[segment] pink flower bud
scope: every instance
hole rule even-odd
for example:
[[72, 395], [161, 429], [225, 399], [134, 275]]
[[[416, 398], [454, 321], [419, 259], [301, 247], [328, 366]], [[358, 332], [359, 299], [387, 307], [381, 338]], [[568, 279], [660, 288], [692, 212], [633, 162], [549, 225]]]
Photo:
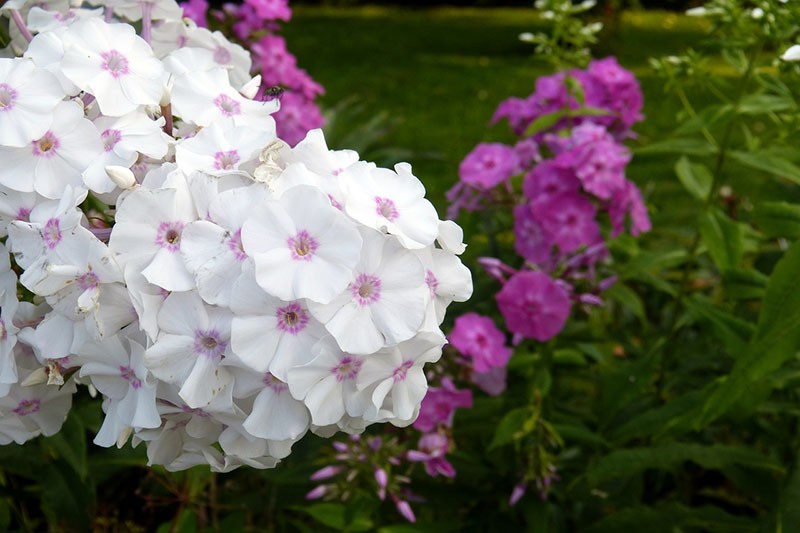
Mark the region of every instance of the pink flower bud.
[[344, 468], [340, 466], [329, 465], [313, 473], [310, 477], [311, 480], [322, 480], [330, 478], [340, 473]]
[[376, 468], [374, 474], [375, 479], [380, 489], [386, 488], [388, 482], [388, 478], [387, 474], [385, 470], [381, 468]]
[[408, 502], [404, 500], [397, 499], [395, 502], [396, 508], [401, 515], [408, 521], [412, 523], [416, 522], [416, 518]]
[[514, 506], [524, 495], [526, 491], [526, 483], [522, 482], [514, 487], [512, 491], [511, 495], [509, 499], [509, 505]]
[[324, 496], [328, 491], [328, 487], [325, 485], [319, 485], [306, 494], [305, 498], [308, 500], [318, 499]]

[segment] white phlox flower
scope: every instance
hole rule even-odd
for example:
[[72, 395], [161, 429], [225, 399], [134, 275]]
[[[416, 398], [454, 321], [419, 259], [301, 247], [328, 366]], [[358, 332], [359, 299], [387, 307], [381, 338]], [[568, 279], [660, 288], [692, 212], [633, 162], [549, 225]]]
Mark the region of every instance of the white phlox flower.
[[36, 192], [48, 198], [60, 198], [67, 186], [79, 187], [83, 185], [82, 174], [103, 151], [100, 134], [95, 125], [84, 117], [81, 106], [73, 102], [62, 102], [54, 110], [49, 128], [39, 137], [23, 147], [14, 147], [0, 146], [0, 156], [4, 163], [0, 169], [0, 183], [12, 189], [24, 192]]
[[345, 209], [347, 214], [367, 226], [396, 236], [403, 246], [410, 249], [419, 249], [431, 245], [439, 233], [439, 220], [434, 207], [424, 196], [425, 190], [421, 182], [412, 174], [410, 165], [402, 163], [395, 166], [395, 172], [381, 168], [374, 168], [361, 163], [350, 166], [341, 176], [342, 187], [345, 193]]
[[243, 276], [235, 286], [230, 305], [235, 315], [232, 322], [231, 331], [232, 350], [245, 365], [261, 376], [266, 372], [285, 382], [290, 368], [308, 363], [313, 357], [312, 348], [322, 337], [327, 335], [325, 328], [312, 316], [303, 300], [287, 302], [266, 294], [251, 276]]
[[231, 42], [219, 31], [212, 32], [206, 28], [196, 27], [189, 31], [186, 46], [206, 49], [212, 52], [212, 57], [215, 64], [228, 70], [230, 82], [237, 90], [250, 80], [250, 72], [252, 64], [249, 54], [242, 46]]
[[294, 398], [303, 402], [310, 412], [312, 424], [319, 426], [324, 426], [337, 423], [343, 416], [362, 417], [370, 403], [370, 394], [365, 391], [359, 391], [356, 384], [359, 373], [364, 363], [364, 357], [345, 353], [328, 337], [320, 340], [314, 348], [314, 359], [307, 364], [290, 369], [288, 375], [289, 391]]
[[372, 421], [389, 421], [398, 426], [407, 426], [416, 419], [422, 399], [427, 391], [427, 380], [423, 371], [424, 364], [436, 362], [441, 355], [442, 347], [446, 341], [441, 333], [422, 333], [417, 336], [394, 347], [386, 348], [365, 358], [357, 379], [357, 389], [372, 389], [371, 404], [364, 415], [366, 419]]
[[50, 126], [55, 108], [63, 99], [65, 95], [56, 77], [45, 69], [36, 67], [32, 60], [0, 58], [0, 147], [26, 147], [33, 141], [42, 137]]
[[176, 162], [185, 172], [200, 171], [213, 175], [221, 175], [231, 173], [240, 173], [246, 176], [254, 170], [262, 147], [275, 138], [274, 121], [266, 121], [265, 125], [269, 129], [257, 129], [245, 126], [237, 127], [216, 122], [204, 128], [196, 135], [182, 141], [176, 145]]
[[165, 123], [163, 117], [155, 121], [149, 118], [144, 112], [138, 110], [119, 117], [99, 117], [93, 122], [99, 132], [103, 150], [83, 173], [82, 178], [87, 188], [98, 193], [108, 193], [115, 189], [116, 185], [108, 176], [105, 170], [106, 166], [121, 166], [129, 168], [135, 163], [141, 154], [154, 159], [164, 158], [168, 150], [168, 138], [161, 129]]
[[420, 250], [416, 250], [415, 253], [422, 263], [425, 269], [425, 282], [430, 292], [430, 304], [426, 319], [431, 321], [424, 330], [437, 330], [444, 319], [446, 308], [454, 301], [463, 302], [469, 299], [473, 291], [471, 272], [460, 260], [457, 256], [443, 249], [435, 248], [427, 248]]
[[65, 52], [62, 62], [62, 69], [66, 77], [81, 89], [90, 93], [95, 97], [102, 113], [109, 116], [121, 116], [131, 112], [143, 105], [154, 106], [159, 104], [166, 78], [162, 63], [155, 57], [149, 45], [127, 24], [110, 24], [98, 19], [88, 19], [71, 25], [68, 32], [63, 34]]
[[257, 282], [267, 293], [287, 301], [305, 298], [316, 302], [327, 303], [345, 289], [351, 278], [352, 271], [359, 259], [362, 239], [353, 222], [331, 205], [327, 197], [318, 190], [307, 186], [298, 186], [287, 190], [278, 200], [267, 203], [247, 220], [242, 228], [242, 242], [246, 253], [254, 259]]
[[156, 406], [156, 382], [149, 374], [143, 362], [144, 347], [132, 337], [120, 335], [84, 345], [78, 355], [82, 363], [80, 371], [80, 377], [89, 377], [93, 386], [107, 399], [104, 408], [106, 414], [103, 424], [94, 440], [95, 444], [107, 447], [117, 444], [121, 448], [120, 438], [127, 429], [158, 428], [161, 424], [161, 418]]
[[179, 396], [190, 408], [201, 408], [206, 406], [227, 387], [231, 384], [231, 375], [221, 363], [225, 357], [230, 355], [230, 314], [224, 310], [207, 306], [196, 293], [172, 293], [164, 302], [158, 316], [159, 335], [154, 344], [148, 348], [145, 354], [145, 364], [155, 377], [179, 388]]
[[394, 237], [384, 235], [366, 227], [360, 231], [364, 242], [359, 263], [355, 266], [347, 288], [329, 303], [322, 305], [311, 302], [310, 309], [313, 315], [324, 324], [343, 351], [358, 354], [369, 354], [411, 338], [417, 333], [423, 321], [430, 292], [425, 282], [425, 271], [421, 262], [413, 253], [400, 245]]
[[259, 373], [247, 372], [235, 369], [235, 383], [234, 396], [238, 398], [251, 398], [249, 413], [242, 426], [251, 436], [274, 441], [285, 441], [294, 442], [300, 439], [309, 428], [310, 420], [310, 413], [303, 403], [292, 397], [287, 384], [269, 372]]

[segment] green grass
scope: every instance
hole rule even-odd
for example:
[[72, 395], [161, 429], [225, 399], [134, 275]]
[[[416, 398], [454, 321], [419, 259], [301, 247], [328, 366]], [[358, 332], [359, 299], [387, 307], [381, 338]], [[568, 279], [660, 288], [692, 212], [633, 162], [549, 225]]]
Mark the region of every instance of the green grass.
[[[456, 181], [459, 161], [479, 142], [511, 140], [505, 124], [487, 127], [498, 102], [510, 96], [526, 96], [532, 91], [536, 76], [552, 73], [551, 65], [532, 55], [532, 47], [518, 40], [519, 33], [543, 27], [533, 9], [479, 9], [451, 8], [416, 10], [389, 8], [326, 9], [305, 7], [296, 9], [294, 21], [284, 26], [284, 34], [300, 65], [327, 88], [322, 104], [330, 108], [345, 99], [360, 102], [366, 111], [358, 119], [363, 121], [380, 112], [398, 122], [383, 142], [387, 145], [411, 151], [410, 161], [442, 213], [444, 192]], [[659, 81], [653, 78], [646, 60], [651, 56], [674, 54], [703, 38], [702, 21], [667, 13], [646, 12], [625, 14], [617, 31], [603, 35], [594, 56], [616, 55], [621, 64], [637, 73], [646, 95], [645, 113], [648, 120], [637, 128], [642, 142], [673, 127], [677, 106], [665, 103]], [[637, 177], [646, 180], [646, 164]]]

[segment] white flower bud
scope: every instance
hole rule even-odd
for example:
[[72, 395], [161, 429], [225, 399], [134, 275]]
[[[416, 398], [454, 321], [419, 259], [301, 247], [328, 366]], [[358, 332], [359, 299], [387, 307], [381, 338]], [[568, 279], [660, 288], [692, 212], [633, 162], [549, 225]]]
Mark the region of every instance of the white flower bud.
[[245, 97], [249, 99], [253, 99], [256, 95], [261, 84], [262, 79], [261, 75], [256, 75], [241, 88], [240, 93]]
[[132, 171], [126, 167], [113, 165], [105, 166], [105, 172], [116, 185], [124, 190], [131, 189], [137, 185], [136, 179]]

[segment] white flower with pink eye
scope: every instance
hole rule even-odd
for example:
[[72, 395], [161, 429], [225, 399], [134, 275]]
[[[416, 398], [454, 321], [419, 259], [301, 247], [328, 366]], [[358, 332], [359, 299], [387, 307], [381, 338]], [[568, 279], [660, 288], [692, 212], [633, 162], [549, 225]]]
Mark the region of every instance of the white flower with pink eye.
[[[72, 396], [76, 391], [75, 381], [71, 379], [61, 387], [45, 385], [27, 386], [13, 385], [7, 396], [0, 398], [0, 445], [8, 444], [12, 441], [21, 444], [38, 435], [51, 436], [59, 431], [66, 418], [72, 402]], [[22, 381], [28, 375], [21, 375]]]
[[353, 275], [346, 290], [327, 305], [310, 304], [311, 313], [321, 321], [336, 340], [343, 351], [359, 354], [371, 354], [386, 346], [390, 346], [411, 338], [416, 334], [422, 324], [430, 291], [425, 283], [425, 272], [421, 263], [415, 255], [401, 246], [393, 237], [383, 235], [371, 229], [365, 229], [361, 231], [364, 242], [360, 262], [353, 268]]
[[119, 117], [109, 117], [101, 116], [94, 120], [94, 124], [100, 133], [103, 151], [83, 173], [83, 180], [86, 186], [95, 193], [107, 193], [113, 191], [116, 187], [115, 183], [109, 178], [105, 170], [106, 166], [121, 166], [129, 169], [137, 160], [141, 154], [154, 159], [161, 159], [168, 153], [168, 138], [161, 129], [165, 123], [163, 117], [156, 121], [150, 119], [144, 112], [138, 110]]
[[298, 186], [288, 190], [276, 201], [266, 204], [246, 221], [242, 229], [242, 240], [245, 252], [254, 259], [257, 283], [268, 293], [286, 301], [307, 298], [316, 302], [327, 303], [346, 288], [352, 276], [352, 270], [359, 258], [362, 240], [357, 229], [349, 219], [334, 207], [323, 193], [309, 186]]
[[431, 298], [426, 322], [429, 322], [427, 330], [437, 330], [444, 319], [446, 309], [453, 301], [462, 302], [467, 301], [472, 294], [473, 290], [471, 271], [462, 263], [458, 257], [443, 249], [435, 248], [427, 248], [420, 250], [416, 250], [415, 253], [422, 263], [425, 269], [425, 281], [430, 291]]
[[258, 163], [258, 157], [263, 147], [276, 138], [274, 129], [269, 129], [275, 123], [267, 121], [265, 125], [267, 129], [257, 129], [245, 126], [234, 127], [230, 124], [214, 123], [202, 129], [197, 135], [179, 142], [176, 146], [176, 162], [183, 171], [188, 174], [194, 171], [201, 171], [211, 175], [220, 175], [237, 173], [248, 176], [255, 168]]
[[53, 112], [58, 104], [63, 100], [65, 95], [55, 76], [41, 68], [37, 68], [31, 60], [14, 58], [0, 58], [0, 145], [7, 147], [24, 147], [44, 135], [50, 126]]
[[349, 167], [359, 161], [359, 154], [352, 150], [329, 150], [326, 143], [322, 129], [313, 129], [308, 132], [305, 138], [296, 145], [286, 157], [286, 164], [301, 163], [312, 172], [323, 177], [333, 180]]
[[242, 427], [251, 435], [258, 438], [279, 441], [295, 441], [302, 437], [309, 428], [310, 418], [308, 410], [302, 402], [293, 398], [286, 383], [268, 372], [257, 374], [247, 370], [233, 369], [235, 376], [235, 385], [234, 396], [238, 398], [248, 398], [253, 397], [252, 408]]
[[33, 191], [27, 193], [16, 191], [0, 185], [0, 237], [6, 236], [8, 232], [8, 225], [15, 221], [29, 222], [29, 217], [31, 212], [36, 205], [47, 200]]
[[221, 363], [230, 353], [230, 313], [220, 308], [206, 306], [195, 292], [171, 293], [164, 302], [158, 316], [159, 335], [153, 345], [148, 348], [145, 354], [145, 364], [155, 377], [180, 388], [179, 394], [189, 407], [200, 408], [207, 406], [231, 383], [231, 375]]
[[269, 198], [269, 193], [265, 188], [250, 182], [248, 186], [223, 189], [219, 187], [228, 185], [227, 181], [214, 178], [207, 182], [208, 175], [198, 173], [192, 176], [192, 187], [195, 203], [205, 219], [187, 224], [182, 236], [181, 252], [187, 268], [195, 278], [199, 294], [207, 303], [225, 306], [229, 305], [233, 287], [246, 269], [252, 278], [252, 261], [244, 251], [241, 238], [242, 225], [250, 213], [260, 208]]
[[[92, 384], [106, 399], [104, 410], [106, 414], [102, 425], [94, 440], [95, 444], [106, 447], [116, 444], [120, 448], [123, 442], [119, 442], [128, 429], [155, 428], [161, 426], [161, 418], [156, 406], [156, 383], [145, 367], [143, 359], [144, 349], [142, 345], [129, 335], [122, 334], [97, 342], [85, 344], [78, 355], [81, 361], [80, 376], [90, 378]], [[127, 330], [123, 333], [132, 333]]]
[[161, 59], [177, 49], [183, 48], [188, 41], [189, 33], [192, 29], [197, 27], [195, 22], [190, 19], [181, 19], [173, 21], [166, 21], [153, 27], [152, 31], [150, 44], [156, 56]]
[[410, 165], [403, 163], [397, 164], [394, 172], [388, 169], [372, 168], [365, 164], [360, 163], [349, 167], [341, 177], [342, 187], [345, 193], [345, 209], [347, 214], [367, 226], [396, 236], [403, 246], [410, 249], [419, 249], [432, 245], [439, 232], [439, 220], [435, 208], [425, 197], [425, 189], [421, 182], [412, 174]]
[[180, 252], [182, 232], [185, 226], [198, 218], [186, 185], [180, 188], [169, 188], [153, 190], [138, 188], [121, 198], [116, 211], [116, 223], [108, 245], [115, 253], [120, 263], [124, 266], [131, 261], [135, 261], [141, 266], [146, 263], [142, 273], [149, 282], [168, 291], [184, 291], [194, 288], [194, 278], [186, 268]]
[[68, 186], [60, 200], [49, 200], [39, 203], [30, 211], [8, 225], [9, 238], [8, 243], [10, 251], [14, 254], [16, 263], [24, 269], [45, 268], [46, 264], [64, 248], [69, 246], [75, 239], [83, 237], [88, 231], [80, 225], [83, 214], [77, 207], [86, 197], [86, 191], [82, 189], [73, 189]]
[[250, 80], [250, 72], [252, 63], [249, 53], [241, 45], [231, 42], [219, 31], [212, 32], [206, 28], [196, 27], [189, 32], [186, 46], [206, 49], [212, 52], [212, 56], [216, 66], [222, 67], [228, 70], [231, 83], [235, 88], [239, 89]]
[[149, 45], [137, 35], [133, 27], [126, 24], [110, 24], [98, 19], [88, 19], [74, 24], [63, 35], [65, 51], [62, 63], [62, 71], [67, 78], [80, 88], [95, 97], [102, 114], [109, 116], [121, 116], [131, 112], [141, 106], [154, 106], [160, 103], [166, 78], [164, 68], [159, 60], [155, 58]]
[[287, 302], [268, 295], [256, 283], [250, 276], [243, 276], [235, 286], [230, 305], [235, 315], [232, 322], [231, 339], [233, 351], [246, 366], [261, 374], [268, 371], [279, 379], [286, 381], [288, 372], [291, 367], [305, 364], [311, 360], [313, 347], [319, 339], [327, 334], [323, 326], [313, 318], [302, 300]]
[[33, 60], [36, 66], [46, 70], [58, 79], [62, 89], [62, 93], [71, 96], [77, 95], [81, 91], [78, 87], [68, 79], [64, 75], [61, 69], [61, 63], [64, 53], [64, 43], [62, 37], [63, 33], [68, 30], [64, 27], [55, 30], [37, 34], [29, 44], [23, 55], [24, 58]]
[[44, 134], [24, 147], [0, 146], [0, 158], [5, 162], [0, 169], [0, 183], [10, 188], [23, 192], [35, 191], [45, 197], [56, 199], [62, 196], [67, 186], [79, 187], [83, 185], [82, 174], [92, 161], [102, 153], [102, 147], [98, 130], [89, 120], [85, 119], [81, 106], [73, 102], [62, 102], [54, 111], [51, 124]]
[[227, 71], [222, 68], [216, 68], [208, 71], [192, 72], [176, 76], [171, 93], [171, 101], [173, 108], [173, 113], [185, 121], [194, 123], [200, 126], [207, 126], [216, 121], [224, 121], [237, 126], [245, 125], [260, 128], [266, 122], [271, 123], [269, 127], [274, 128], [274, 120], [270, 115], [278, 110], [279, 105], [277, 100], [266, 102], [254, 101], [244, 97], [229, 83]]
[[18, 328], [14, 323], [15, 316], [19, 305], [17, 297], [17, 276], [11, 269], [8, 251], [4, 245], [0, 243], [0, 396], [6, 395], [10, 385], [17, 383], [18, 379], [14, 350]]
[[358, 390], [356, 385], [358, 376], [364, 363], [365, 357], [342, 352], [330, 338], [323, 338], [314, 348], [314, 359], [307, 364], [290, 369], [288, 375], [289, 390], [294, 398], [303, 402], [310, 412], [312, 424], [319, 426], [325, 426], [336, 423], [345, 416], [362, 417], [370, 402], [369, 395]]
[[424, 363], [435, 362], [441, 357], [442, 347], [447, 341], [441, 333], [422, 333], [410, 340], [403, 342], [396, 346], [384, 349], [365, 358], [363, 366], [357, 380], [358, 390], [372, 390], [372, 404], [365, 414], [365, 418], [371, 421], [382, 421], [387, 420], [398, 426], [405, 426], [411, 423], [417, 416], [421, 402], [427, 391], [427, 381], [423, 369]]

